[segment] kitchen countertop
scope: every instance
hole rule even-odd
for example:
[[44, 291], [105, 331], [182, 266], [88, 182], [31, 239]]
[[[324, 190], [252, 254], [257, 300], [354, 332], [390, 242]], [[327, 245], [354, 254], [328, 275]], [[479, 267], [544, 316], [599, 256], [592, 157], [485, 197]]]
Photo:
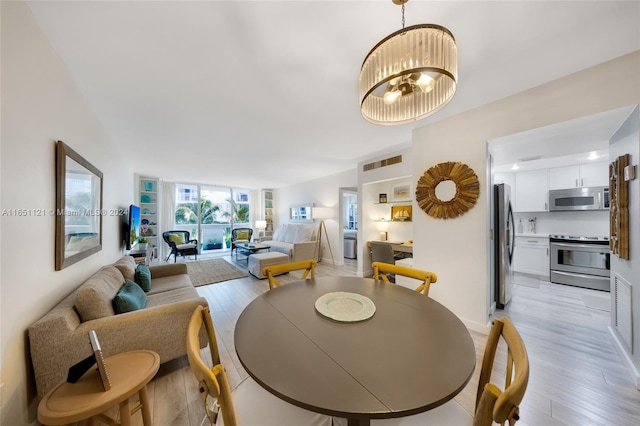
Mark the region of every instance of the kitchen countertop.
[[516, 233], [515, 236], [518, 237], [534, 237], [545, 238], [549, 238], [549, 234], [541, 234], [535, 233], [537, 234], [523, 233]]

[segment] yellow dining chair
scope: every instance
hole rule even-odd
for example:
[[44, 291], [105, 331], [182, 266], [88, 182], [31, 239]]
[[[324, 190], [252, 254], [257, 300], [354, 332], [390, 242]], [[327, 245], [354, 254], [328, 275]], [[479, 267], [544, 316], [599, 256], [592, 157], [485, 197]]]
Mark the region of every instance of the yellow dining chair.
[[[250, 426], [254, 425], [269, 426], [296, 426], [300, 425], [319, 426], [331, 426], [331, 417], [300, 408], [281, 400], [264, 389], [250, 377], [244, 380], [232, 392], [224, 366], [220, 363], [217, 343], [209, 309], [198, 305], [192, 315], [187, 332], [187, 356], [190, 367], [195, 377], [198, 381], [199, 391], [210, 424], [218, 426]], [[212, 367], [209, 367], [203, 358], [200, 347], [200, 336], [203, 326], [207, 333], [211, 356]], [[210, 408], [209, 396], [212, 400]]]
[[374, 270], [374, 278], [377, 280], [381, 279], [389, 284], [390, 281], [387, 274], [400, 275], [419, 280], [423, 282], [414, 290], [428, 296], [430, 285], [437, 281], [437, 275], [434, 273], [409, 267], [379, 262], [373, 262], [372, 266]]
[[[519, 420], [519, 405], [524, 397], [529, 377], [529, 361], [525, 345], [518, 331], [507, 317], [494, 320], [485, 348], [476, 398], [475, 411], [474, 417], [453, 399], [448, 402], [434, 409], [416, 415], [393, 419], [375, 420], [370, 421], [372, 426], [422, 426], [426, 425], [451, 426], [490, 426], [496, 423], [503, 425], [507, 423], [512, 426]], [[507, 350], [505, 383], [504, 390], [500, 390], [496, 385], [490, 382], [499, 341], [501, 337], [506, 343]], [[334, 418], [334, 425], [341, 425], [346, 424], [346, 419]]]
[[315, 278], [315, 269], [317, 262], [311, 259], [301, 261], [267, 266], [262, 269], [262, 274], [268, 277], [270, 289], [272, 289], [281, 285], [275, 276], [297, 270], [306, 270], [301, 277], [301, 279], [306, 279], [309, 274], [312, 279]]

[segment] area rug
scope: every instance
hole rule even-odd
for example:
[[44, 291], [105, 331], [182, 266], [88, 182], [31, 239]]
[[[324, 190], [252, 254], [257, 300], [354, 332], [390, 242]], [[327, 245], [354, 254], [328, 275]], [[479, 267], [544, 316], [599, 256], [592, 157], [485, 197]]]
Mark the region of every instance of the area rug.
[[191, 262], [186, 263], [188, 274], [194, 287], [216, 283], [249, 276], [246, 272], [234, 266], [225, 260], [223, 259], [212, 259], [203, 261]]

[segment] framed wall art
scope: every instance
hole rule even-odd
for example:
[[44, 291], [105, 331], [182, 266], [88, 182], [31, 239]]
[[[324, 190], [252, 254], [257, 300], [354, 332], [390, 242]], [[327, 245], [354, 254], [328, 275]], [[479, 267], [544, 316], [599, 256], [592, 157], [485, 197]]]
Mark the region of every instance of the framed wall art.
[[103, 174], [95, 167], [62, 141], [57, 141], [56, 146], [56, 217], [55, 248], [55, 270], [61, 270], [101, 250], [102, 246], [102, 202]]
[[410, 190], [410, 186], [407, 182], [407, 184], [403, 184], [396, 186], [393, 187], [392, 192], [392, 201], [407, 201], [411, 199]]
[[408, 222], [412, 221], [412, 205], [399, 205], [391, 207], [391, 221], [404, 221]]

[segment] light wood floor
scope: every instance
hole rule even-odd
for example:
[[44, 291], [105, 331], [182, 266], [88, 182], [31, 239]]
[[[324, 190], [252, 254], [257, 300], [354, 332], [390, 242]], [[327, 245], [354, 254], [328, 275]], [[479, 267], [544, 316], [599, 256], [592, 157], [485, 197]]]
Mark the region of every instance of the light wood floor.
[[[635, 388], [606, 328], [609, 323], [609, 313], [586, 306], [581, 295], [591, 293], [587, 290], [536, 281], [515, 287], [513, 299], [504, 311], [497, 311], [497, 316], [507, 316], [511, 318], [522, 335], [528, 350], [531, 366], [530, 382], [521, 409], [520, 426], [559, 425], [640, 425], [640, 392]], [[245, 306], [257, 296], [268, 290], [268, 282], [249, 277], [197, 288], [198, 292], [207, 299], [210, 305], [220, 348], [222, 361], [227, 369], [233, 387], [248, 376], [235, 355], [233, 337], [235, 322]], [[155, 426], [195, 426], [204, 424], [204, 412], [198, 396], [197, 385], [189, 369], [186, 357], [163, 365], [148, 388], [153, 407], [153, 417]], [[476, 373], [467, 388], [455, 399], [472, 412], [486, 335], [470, 332], [476, 345], [477, 361]], [[318, 263], [317, 276], [355, 275], [356, 262], [346, 259], [346, 267], [333, 267], [329, 262]], [[282, 276], [281, 283], [295, 280], [299, 273]], [[140, 414], [134, 414], [134, 425], [142, 425]], [[504, 350], [495, 363], [504, 364]], [[498, 373], [496, 383], [501, 385], [502, 381]], [[601, 292], [594, 292], [595, 297], [602, 296]], [[434, 285], [447, 285], [439, 282]]]

